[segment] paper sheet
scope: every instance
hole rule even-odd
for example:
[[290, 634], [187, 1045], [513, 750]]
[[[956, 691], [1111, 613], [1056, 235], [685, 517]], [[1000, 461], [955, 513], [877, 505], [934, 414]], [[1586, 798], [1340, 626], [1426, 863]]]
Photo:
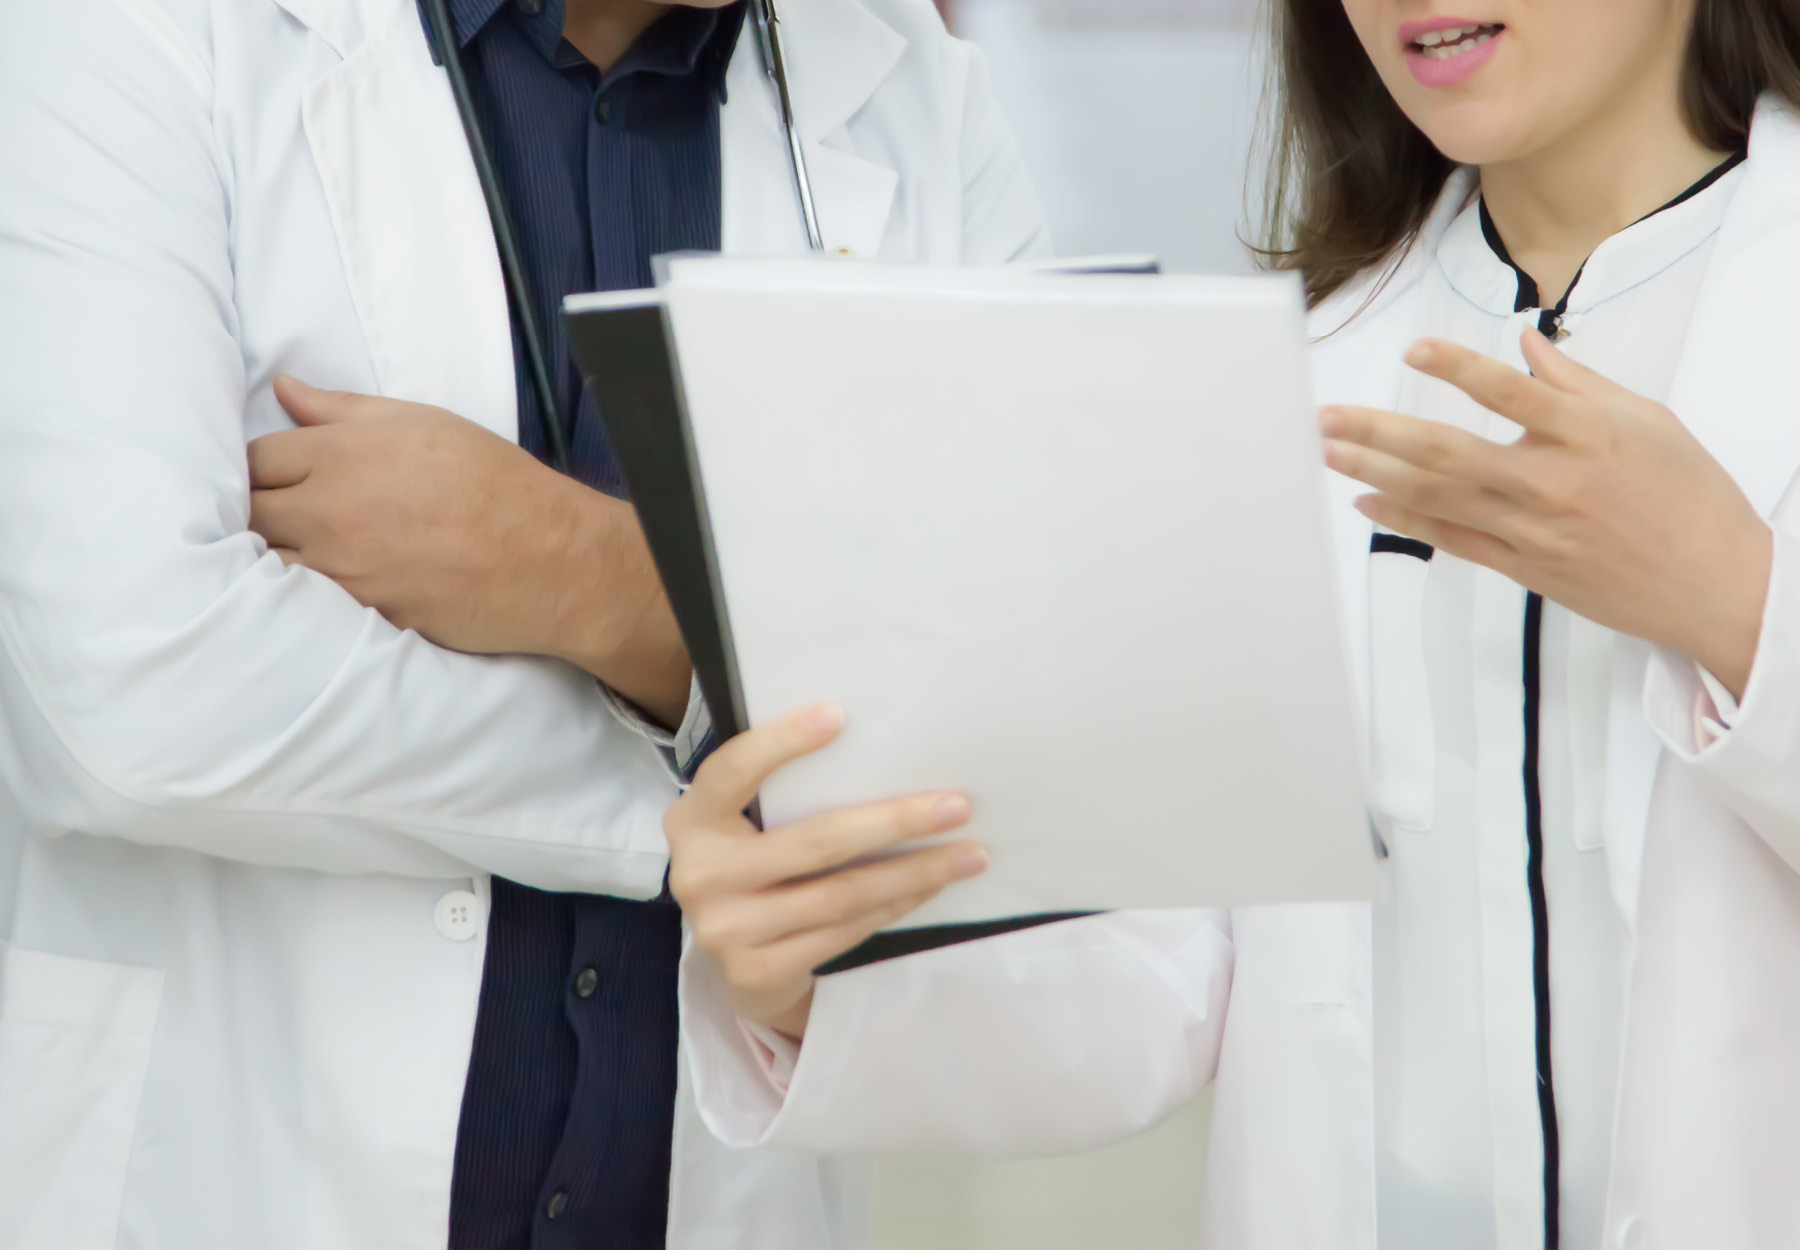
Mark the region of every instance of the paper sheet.
[[905, 923], [946, 923], [1049, 910], [1271, 903], [1370, 897], [1375, 877], [1323, 511], [1323, 479], [1297, 283], [1282, 278], [1065, 277], [794, 262], [680, 261], [665, 292], [750, 723], [817, 701], [841, 702], [849, 719], [839, 742], [776, 776], [761, 798], [771, 826], [830, 807], [936, 788], [967, 790], [976, 816], [964, 834], [987, 842], [993, 863], [985, 877], [954, 887]]

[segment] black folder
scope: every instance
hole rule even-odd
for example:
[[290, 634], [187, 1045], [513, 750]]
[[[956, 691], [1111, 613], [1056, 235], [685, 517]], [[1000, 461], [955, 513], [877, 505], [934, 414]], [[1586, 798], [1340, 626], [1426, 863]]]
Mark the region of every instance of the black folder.
[[[602, 421], [693, 664], [721, 743], [748, 727], [729, 622], [681, 383], [678, 356], [661, 301], [650, 291], [631, 296], [594, 299], [573, 296], [564, 310], [566, 337]], [[845, 971], [892, 958], [1094, 914], [1090, 912], [1057, 912], [885, 931], [819, 967], [819, 975]], [[1133, 257], [1070, 265], [1069, 272], [1155, 272], [1154, 260]]]

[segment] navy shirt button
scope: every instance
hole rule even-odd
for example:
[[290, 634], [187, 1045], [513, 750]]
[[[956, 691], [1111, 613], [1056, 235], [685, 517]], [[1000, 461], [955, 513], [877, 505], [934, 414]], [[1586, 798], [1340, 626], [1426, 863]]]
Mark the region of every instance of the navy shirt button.
[[569, 1197], [566, 1191], [558, 1190], [552, 1194], [546, 1205], [545, 1213], [547, 1218], [551, 1220], [556, 1220], [566, 1211], [569, 1201]]
[[594, 115], [597, 122], [602, 126], [609, 125], [612, 118], [612, 105], [610, 100], [604, 96], [600, 96], [596, 100], [594, 107]]
[[597, 990], [599, 979], [597, 971], [591, 967], [584, 967], [576, 974], [573, 984], [573, 990], [577, 997], [583, 999], [590, 998]]
[[517, 9], [523, 14], [529, 16], [535, 16], [541, 13], [543, 9], [543, 0], [515, 0]]

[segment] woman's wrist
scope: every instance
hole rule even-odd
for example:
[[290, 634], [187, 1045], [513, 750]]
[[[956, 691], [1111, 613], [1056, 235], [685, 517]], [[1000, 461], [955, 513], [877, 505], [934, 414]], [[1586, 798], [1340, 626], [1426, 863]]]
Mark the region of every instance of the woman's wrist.
[[769, 1015], [756, 1022], [799, 1044], [803, 1040], [808, 1024], [815, 990], [809, 986], [804, 995], [787, 1009]]
[[1758, 518], [1753, 532], [1748, 532], [1744, 541], [1730, 547], [1736, 558], [1714, 571], [1714, 588], [1691, 604], [1696, 619], [1679, 648], [1709, 672], [1737, 699], [1743, 699], [1757, 656], [1772, 572], [1774, 546], [1772, 530]]

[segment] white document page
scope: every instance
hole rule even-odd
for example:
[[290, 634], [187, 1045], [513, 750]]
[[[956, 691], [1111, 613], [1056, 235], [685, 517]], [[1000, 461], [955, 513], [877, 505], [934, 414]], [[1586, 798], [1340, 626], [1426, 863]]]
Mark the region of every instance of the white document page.
[[770, 827], [831, 807], [942, 788], [969, 792], [975, 817], [965, 832], [991, 848], [991, 869], [907, 918], [910, 926], [1062, 910], [1223, 905], [1370, 898], [1375, 869], [1324, 515], [1324, 481], [1297, 283], [1281, 278], [1075, 277], [798, 262], [683, 260], [671, 265], [666, 297], [750, 724], [820, 700], [842, 703], [848, 722], [840, 741], [773, 778], [761, 800]]

